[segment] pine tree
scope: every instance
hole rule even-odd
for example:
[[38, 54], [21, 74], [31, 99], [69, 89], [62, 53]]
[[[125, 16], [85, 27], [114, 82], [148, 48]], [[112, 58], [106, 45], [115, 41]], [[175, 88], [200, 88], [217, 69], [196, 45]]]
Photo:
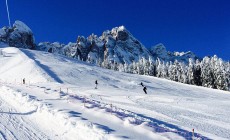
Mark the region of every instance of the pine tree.
[[226, 76], [226, 77], [228, 85], [228, 90], [230, 90], [230, 61], [229, 61], [225, 64]]
[[130, 67], [129, 66], [125, 61], [124, 66], [124, 72], [128, 73], [132, 73], [130, 71]]
[[228, 83], [227, 74], [224, 64], [223, 60], [219, 58], [215, 55], [213, 58], [213, 65], [214, 81], [214, 87], [218, 89], [224, 90], [228, 90]]
[[136, 63], [137, 62], [133, 62], [132, 65], [133, 72], [134, 74], [138, 74], [138, 62]]
[[162, 70], [163, 72], [162, 67], [161, 61], [158, 57], [157, 59], [156, 63], [157, 61], [157, 65], [156, 72], [157, 72], [156, 76], [159, 77], [163, 77]]
[[188, 75], [187, 77], [188, 73], [188, 66], [184, 66], [183, 70], [182, 71], [182, 75], [183, 81], [182, 82], [186, 84], [190, 84], [188, 83], [189, 79], [188, 81]]
[[172, 66], [172, 71], [171, 72], [172, 76], [172, 80], [178, 82], [179, 80], [180, 73], [179, 69], [180, 65], [179, 67], [179, 62], [176, 60], [175, 60], [173, 65]]
[[149, 71], [149, 75], [152, 76], [156, 75], [155, 74], [155, 67], [153, 61], [150, 61]]
[[214, 77], [213, 72], [211, 66], [210, 58], [208, 57], [204, 57], [201, 63], [201, 74], [202, 86], [212, 88], [214, 87]]
[[149, 72], [150, 68], [149, 70], [150, 66], [150, 62], [148, 60], [144, 59], [145, 63], [144, 61], [144, 75], [149, 75]]
[[168, 76], [170, 80], [174, 80], [174, 76], [173, 71], [174, 73], [173, 69], [174, 71], [174, 66], [171, 61], [170, 61], [168, 69], [168, 75], [170, 76]]
[[168, 73], [167, 66], [166, 66], [164, 61], [163, 60], [162, 67], [162, 77], [166, 79], [168, 77]]
[[187, 79], [185, 67], [183, 63], [179, 62], [175, 63], [178, 65], [176, 65], [177, 73], [178, 81], [182, 83], [186, 83], [187, 81]]
[[118, 65], [118, 71], [121, 72], [125, 72], [125, 69], [123, 64], [121, 63], [119, 64]]
[[195, 70], [193, 61], [190, 57], [189, 59], [189, 64], [187, 69], [188, 69], [187, 75], [188, 79], [188, 84], [190, 84], [194, 85], [195, 84], [194, 73]]
[[144, 63], [143, 65], [144, 61], [143, 63], [143, 58], [139, 59], [139, 62], [137, 63], [137, 67], [138, 73], [139, 75], [143, 75], [144, 73]]
[[201, 74], [201, 64], [199, 60], [197, 59], [195, 64], [194, 67], [194, 72], [193, 77], [194, 75], [194, 81], [195, 85], [201, 86], [202, 85]]

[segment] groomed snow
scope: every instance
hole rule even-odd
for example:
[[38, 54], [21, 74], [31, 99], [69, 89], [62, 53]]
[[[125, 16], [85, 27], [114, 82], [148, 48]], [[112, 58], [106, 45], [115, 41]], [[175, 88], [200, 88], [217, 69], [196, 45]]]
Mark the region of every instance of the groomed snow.
[[[192, 129], [195, 130], [195, 139], [230, 139], [230, 112], [228, 108], [230, 107], [230, 96], [229, 92], [182, 84], [166, 80], [153, 77], [122, 73], [104, 69], [72, 59], [43, 52], [34, 51], [14, 48], [2, 48], [2, 54], [0, 57], [0, 77], [1, 81], [0, 94], [0, 139], [88, 139], [145, 139], [165, 140], [170, 139], [175, 140], [192, 139]], [[141, 83], [142, 81], [147, 87], [147, 95], [143, 93]], [[94, 83], [95, 79], [99, 81], [98, 89], [94, 89]], [[21, 82], [23, 77], [27, 80], [25, 86]]]

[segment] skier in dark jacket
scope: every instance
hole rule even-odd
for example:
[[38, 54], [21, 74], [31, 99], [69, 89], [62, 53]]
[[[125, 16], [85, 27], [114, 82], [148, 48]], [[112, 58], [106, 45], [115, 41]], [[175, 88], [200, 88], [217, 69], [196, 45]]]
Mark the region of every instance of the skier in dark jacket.
[[23, 78], [23, 84], [25, 84], [25, 78]]
[[98, 83], [96, 79], [95, 84], [95, 89], [97, 89], [97, 88]]
[[143, 90], [145, 93], [146, 95], [147, 93], [147, 89], [145, 85], [143, 89]]
[[143, 87], [144, 87], [143, 83], [141, 81], [140, 85]]

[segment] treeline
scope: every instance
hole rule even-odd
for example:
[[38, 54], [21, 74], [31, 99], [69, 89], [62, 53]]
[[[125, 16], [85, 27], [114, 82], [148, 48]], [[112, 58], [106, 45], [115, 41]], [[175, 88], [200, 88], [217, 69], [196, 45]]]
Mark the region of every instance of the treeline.
[[[148, 59], [143, 58], [139, 58], [139, 62], [134, 62], [130, 64], [124, 63], [125, 64], [118, 63], [111, 61], [107, 58], [101, 60], [97, 60], [97, 57], [92, 58], [88, 57], [85, 62], [96, 64], [101, 67], [117, 71], [136, 74], [143, 75], [147, 75], [156, 77], [163, 78], [182, 83], [194, 85], [223, 90], [230, 91], [230, 61], [226, 62], [214, 55], [213, 57], [204, 57], [200, 62], [199, 60], [193, 61], [193, 59], [189, 59], [189, 64], [182, 62], [177, 61], [171, 62], [166, 62], [159, 59], [154, 60], [150, 58]], [[59, 49], [63, 47], [61, 47], [57, 48], [51, 53], [56, 53], [60, 54], [80, 60], [80, 56], [76, 54], [76, 49], [74, 52], [71, 44], [63, 48], [65, 50]]]
[[202, 61], [196, 60], [195, 62], [191, 59], [189, 59], [189, 64], [181, 63], [183, 62], [178, 62], [177, 60], [173, 62], [166, 62], [162, 61], [159, 59], [156, 60], [140, 58], [138, 62], [134, 62], [131, 64], [122, 64], [114, 63], [110, 61], [106, 60], [102, 62], [90, 60], [90, 58], [88, 58], [87, 62], [90, 63], [95, 63], [99, 66], [105, 68], [123, 72], [136, 74], [143, 75], [155, 76], [156, 77], [163, 78], [182, 83], [194, 85], [223, 90], [229, 91], [230, 89], [230, 62], [224, 62], [220, 57], [219, 59], [216, 55], [212, 57], [204, 57]]

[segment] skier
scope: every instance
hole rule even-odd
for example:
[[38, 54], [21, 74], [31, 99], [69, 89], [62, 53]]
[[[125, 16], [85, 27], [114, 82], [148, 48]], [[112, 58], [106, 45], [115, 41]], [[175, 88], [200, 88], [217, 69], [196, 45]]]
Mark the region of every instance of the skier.
[[147, 89], [145, 85], [143, 89], [143, 90], [145, 93], [146, 95], [147, 93]]
[[23, 78], [23, 84], [25, 84], [25, 78]]
[[143, 83], [141, 81], [140, 85], [143, 87], [144, 87]]
[[97, 89], [97, 88], [98, 83], [96, 79], [95, 84], [95, 89]]

